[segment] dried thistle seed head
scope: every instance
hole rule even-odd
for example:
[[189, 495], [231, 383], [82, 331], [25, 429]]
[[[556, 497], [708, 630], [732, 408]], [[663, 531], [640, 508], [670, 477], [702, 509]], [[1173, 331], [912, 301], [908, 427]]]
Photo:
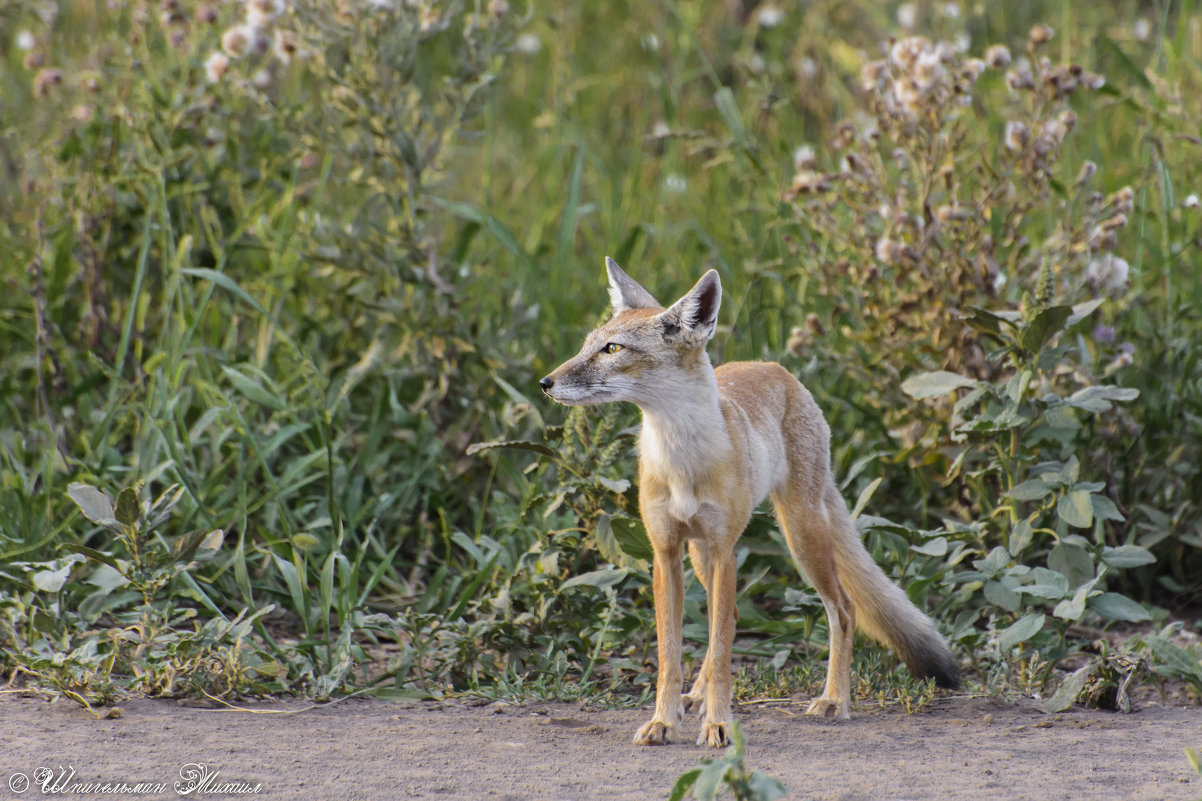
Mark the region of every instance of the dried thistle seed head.
[[1078, 116], [1073, 110], [1063, 110], [1058, 116], [1058, 121], [1065, 129], [1067, 133], [1071, 133], [1075, 128], [1078, 121]]
[[800, 146], [794, 151], [793, 158], [794, 166], [795, 170], [799, 171], [813, 168], [816, 164], [816, 155], [814, 149], [811, 145], [806, 144]]
[[217, 20], [218, 16], [217, 9], [213, 6], [204, 2], [195, 9], [194, 16], [197, 21], [203, 24], [212, 24]]
[[877, 260], [885, 264], [891, 265], [900, 261], [905, 249], [903, 243], [882, 236], [876, 243], [874, 250]]
[[888, 77], [888, 68], [885, 60], [874, 60], [865, 63], [862, 67], [860, 76], [861, 80], [861, 85], [864, 91], [872, 91], [880, 88]]
[[1082, 165], [1075, 182], [1075, 185], [1080, 186], [1086, 184], [1093, 178], [1097, 171], [1097, 164], [1087, 159]]
[[907, 2], [898, 6], [896, 13], [898, 25], [903, 29], [907, 31], [911, 31], [917, 26], [917, 9], [914, 3]]
[[1030, 132], [1027, 126], [1023, 122], [1017, 121], [1009, 121], [1005, 123], [1004, 134], [1004, 144], [1007, 149], [1013, 151], [1020, 151], [1025, 148], [1030, 139]]
[[1080, 78], [1080, 83], [1088, 89], [1093, 90], [1101, 89], [1105, 84], [1105, 78], [1097, 73], [1089, 72], [1084, 72]]
[[236, 58], [243, 56], [248, 50], [258, 33], [244, 24], [227, 29], [222, 35], [221, 44], [223, 50], [230, 56]]
[[1010, 65], [1011, 61], [1011, 53], [1005, 45], [995, 44], [986, 49], [984, 60], [991, 67], [995, 69], [1002, 69]]
[[800, 327], [793, 327], [786, 344], [786, 348], [795, 355], [801, 356], [805, 347], [809, 342], [809, 338], [805, 331]]
[[1113, 194], [1108, 201], [1120, 215], [1124, 215], [1132, 213], [1134, 209], [1134, 190], [1129, 186], [1125, 186]]
[[1086, 268], [1086, 277], [1090, 284], [1097, 288], [1109, 291], [1121, 291], [1127, 288], [1129, 277], [1129, 263], [1125, 260], [1108, 252], [1101, 254], [1090, 260]]
[[35, 76], [33, 82], [33, 93], [35, 97], [45, 97], [55, 87], [62, 83], [63, 77], [61, 70], [51, 68], [47, 68], [39, 71]]
[[837, 124], [831, 141], [831, 145], [834, 149], [841, 150], [848, 148], [854, 143], [855, 137], [855, 125], [849, 120], [842, 120]]
[[217, 83], [223, 78], [230, 64], [230, 58], [223, 53], [215, 50], [204, 62], [204, 67], [208, 81], [211, 83]]
[[24, 56], [22, 63], [26, 70], [33, 71], [42, 67], [45, 63], [45, 58], [44, 54], [36, 50], [32, 50]]
[[896, 111], [910, 118], [914, 118], [920, 115], [925, 109], [925, 95], [923, 90], [914, 78], [905, 77], [893, 80], [892, 94], [893, 104]]
[[827, 192], [830, 188], [830, 180], [826, 175], [807, 169], [802, 169], [795, 174], [790, 186], [784, 193], [785, 200], [793, 200], [800, 196]]
[[975, 83], [986, 68], [986, 62], [980, 59], [973, 58], [965, 61], [963, 65], [962, 73], [971, 83]]
[[288, 31], [277, 29], [274, 36], [273, 51], [276, 58], [284, 65], [288, 65], [294, 57], [298, 57], [300, 53], [298, 43], [294, 34]]
[[915, 61], [913, 71], [914, 81], [920, 91], [927, 92], [943, 80], [946, 74], [943, 65], [943, 61], [938, 52], [933, 50], [928, 50], [921, 53]]
[[1035, 88], [1035, 83], [1034, 78], [1029, 67], [1017, 65], [1006, 72], [1006, 80], [1008, 87], [1012, 90], [1016, 91], [1025, 89], [1029, 90]]
[[1128, 218], [1126, 214], [1120, 212], [1107, 219], [1098, 224], [1104, 230], [1114, 230], [1126, 227], [1128, 223]]
[[1102, 251], [1112, 251], [1117, 247], [1118, 241], [1117, 233], [1113, 230], [1104, 229], [1099, 225], [1095, 225], [1089, 231], [1086, 242], [1087, 247], [1091, 253], [1096, 253]]
[[823, 336], [827, 333], [826, 330], [817, 314], [811, 312], [806, 315], [806, 325], [810, 332], [817, 336]]
[[495, 18], [500, 18], [509, 12], [510, 8], [509, 3], [504, 0], [490, 0], [487, 7], [488, 13]]
[[1189, 209], [1198, 208], [1200, 204], [1198, 195], [1192, 193], [1186, 197], [1183, 202], [1183, 207]]
[[1047, 25], [1040, 23], [1031, 28], [1029, 34], [1029, 44], [1033, 46], [1038, 46], [1044, 44], [1052, 39], [1054, 35], [1053, 29]]

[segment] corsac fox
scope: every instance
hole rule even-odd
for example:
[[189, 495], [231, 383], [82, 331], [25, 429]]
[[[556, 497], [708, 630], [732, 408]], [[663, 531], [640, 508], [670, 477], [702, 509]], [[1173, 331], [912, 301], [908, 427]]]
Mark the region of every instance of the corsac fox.
[[[719, 274], [710, 269], [688, 293], [667, 309], [607, 257], [612, 318], [588, 335], [580, 352], [538, 382], [548, 397], [570, 406], [629, 400], [639, 406], [644, 417], [638, 443], [640, 512], [654, 553], [653, 576], [658, 658], [657, 692], [654, 716], [634, 734], [635, 744], [662, 744], [675, 741], [686, 710], [698, 710], [704, 718], [697, 744], [726, 745], [731, 735], [731, 652], [737, 612], [734, 546], [759, 502], [770, 497], [792, 554], [822, 599], [829, 619], [829, 663], [824, 692], [808, 706], [808, 714], [849, 718], [850, 664], [856, 623], [902, 658], [913, 673], [947, 687], [958, 684], [958, 663], [935, 626], [886, 576], [864, 548], [829, 466], [830, 430], [810, 393], [778, 363], [738, 362], [712, 367], [705, 347], [714, 334], [721, 297]], [[683, 555], [686, 545], [695, 572], [708, 594], [709, 647], [691, 691], [682, 696]]]

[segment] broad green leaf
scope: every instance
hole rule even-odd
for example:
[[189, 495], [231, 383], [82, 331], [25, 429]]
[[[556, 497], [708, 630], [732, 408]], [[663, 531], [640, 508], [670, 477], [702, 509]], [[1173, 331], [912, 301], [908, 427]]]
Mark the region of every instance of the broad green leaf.
[[1054, 546], [1047, 559], [1048, 568], [1067, 577], [1070, 587], [1075, 587], [1087, 582], [1094, 577], [1096, 572], [1093, 556], [1079, 545], [1062, 542]]
[[1156, 558], [1149, 550], [1137, 545], [1124, 545], [1116, 547], [1107, 547], [1103, 549], [1102, 559], [1106, 564], [1119, 568], [1129, 568], [1156, 563]]
[[575, 576], [560, 584], [560, 590], [583, 586], [588, 586], [601, 588], [614, 586], [629, 575], [629, 571], [623, 568], [604, 568]]
[[1103, 495], [1093, 494], [1091, 498], [1092, 509], [1094, 518], [1102, 520], [1124, 521], [1125, 517], [1111, 500]]
[[912, 551], [925, 555], [935, 557], [943, 557], [948, 551], [948, 546], [947, 539], [943, 537], [935, 537], [921, 544], [915, 544], [910, 546]]
[[125, 526], [136, 526], [141, 520], [141, 507], [139, 502], [137, 489], [132, 488], [125, 488], [118, 495], [115, 512], [116, 519]]
[[999, 646], [1004, 651], [1008, 651], [1015, 646], [1021, 644], [1035, 635], [1042, 630], [1045, 620], [1045, 615], [1041, 613], [1032, 613], [1022, 618], [1004, 630], [999, 635]]
[[668, 801], [683, 801], [701, 773], [702, 768], [694, 768], [680, 775], [672, 789]]
[[1127, 388], [1111, 386], [1089, 386], [1081, 389], [1062, 401], [1065, 405], [1096, 413], [1111, 411], [1114, 402], [1127, 402], [1137, 399], [1139, 395], [1139, 390], [1132, 388]]
[[1033, 529], [1030, 519], [1024, 519], [1015, 524], [1010, 533], [1008, 544], [1008, 549], [1011, 555], [1016, 557], [1023, 553], [1033, 540]]
[[223, 373], [237, 391], [251, 401], [275, 411], [280, 411], [287, 407], [285, 401], [269, 390], [259, 381], [228, 365], [222, 367]]
[[1092, 583], [1078, 588], [1073, 597], [1060, 602], [1052, 612], [1055, 617], [1076, 622], [1080, 620], [1086, 608], [1086, 603], [1092, 588]]
[[1017, 588], [1019, 592], [1050, 600], [1063, 598], [1069, 593], [1070, 587], [1069, 579], [1059, 572], [1042, 567], [1036, 567], [1030, 571], [1029, 576], [1031, 583], [1023, 585]]
[[750, 146], [747, 132], [739, 112], [738, 105], [730, 88], [724, 86], [714, 93], [714, 102], [724, 123], [740, 146], [746, 148]]
[[1021, 606], [1021, 596], [1011, 588], [999, 581], [988, 581], [984, 587], [984, 596], [989, 602], [1009, 612], [1017, 612]]
[[1050, 306], [1040, 311], [1022, 331], [1020, 342], [1023, 349], [1033, 354], [1039, 353], [1050, 339], [1063, 328], [1066, 321], [1073, 311], [1070, 306]]
[[1077, 323], [1082, 321], [1100, 307], [1106, 298], [1098, 298], [1078, 304], [1072, 305], [1072, 313], [1065, 323], [1065, 327], [1069, 328]]
[[100, 490], [85, 484], [76, 482], [68, 485], [68, 495], [77, 504], [84, 516], [97, 525], [108, 526], [113, 526], [117, 524], [112, 500], [107, 494]]
[[603, 476], [599, 476], [595, 479], [601, 484], [611, 491], [617, 494], [622, 494], [629, 490], [631, 485], [630, 481], [626, 479], [610, 479]]
[[75, 561], [71, 561], [56, 570], [44, 570], [34, 573], [31, 578], [32, 582], [37, 589], [50, 593], [57, 593], [65, 584], [74, 565]]
[[920, 399], [938, 397], [961, 388], [974, 386], [978, 383], [974, 380], [948, 371], [933, 371], [914, 375], [902, 382], [901, 389], [913, 398]]
[[786, 787], [779, 779], [757, 771], [752, 773], [748, 782], [750, 793], [748, 797], [761, 801], [774, 801], [785, 796], [788, 792]]
[[694, 785], [694, 796], [699, 801], [714, 801], [718, 796], [728, 772], [732, 771], [732, 766], [727, 759], [713, 761], [703, 767]]
[[621, 550], [628, 555], [636, 559], [649, 560], [653, 558], [653, 550], [642, 524], [633, 518], [619, 516], [611, 518], [611, 524], [614, 535]]
[[992, 578], [1004, 568], [1010, 562], [1010, 557], [1006, 549], [999, 546], [992, 549], [986, 557], [973, 561], [973, 566], [984, 574], [986, 578]]
[[1093, 517], [1093, 510], [1091, 498], [1091, 493], [1079, 489], [1065, 494], [1058, 503], [1057, 510], [1059, 517], [1068, 525], [1079, 528], [1087, 528], [1092, 525]]
[[1088, 605], [1091, 610], [1110, 620], [1119, 620], [1131, 622], [1143, 622], [1151, 619], [1150, 614], [1141, 604], [1120, 594], [1112, 592], [1107, 592], [1090, 599]]
[[495, 449], [514, 449], [531, 451], [548, 456], [555, 456], [555, 451], [541, 443], [517, 440], [495, 440], [487, 442], [479, 442], [469, 445], [465, 451], [466, 455], [472, 455], [482, 452]]
[[1091, 661], [1064, 679], [1057, 691], [1052, 697], [1039, 706], [1044, 712], [1053, 713], [1065, 711], [1073, 705], [1086, 684], [1091, 673], [1096, 667], [1096, 661]]
[[1034, 501], [1039, 500], [1047, 496], [1051, 491], [1051, 487], [1041, 479], [1035, 478], [1023, 482], [1011, 489], [1006, 495], [1017, 501]]
[[106, 595], [111, 594], [114, 590], [128, 585], [129, 581], [120, 571], [107, 564], [98, 564], [88, 577], [87, 582], [97, 587], [102, 594]]

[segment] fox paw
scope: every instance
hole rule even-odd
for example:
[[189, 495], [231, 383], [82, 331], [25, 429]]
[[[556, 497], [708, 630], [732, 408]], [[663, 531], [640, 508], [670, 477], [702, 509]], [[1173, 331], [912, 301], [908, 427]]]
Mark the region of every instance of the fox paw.
[[699, 715], [704, 715], [705, 705], [704, 696], [699, 694], [695, 696], [690, 694], [683, 696], [683, 708], [686, 713], [691, 713], [695, 712]]
[[659, 720], [653, 719], [641, 727], [635, 734], [634, 741], [635, 745], [664, 745], [676, 741], [677, 726]]
[[727, 722], [722, 723], [718, 722], [706, 722], [702, 726], [697, 742], [698, 745], [705, 745], [711, 747], [722, 747], [730, 744], [731, 723]]
[[809, 715], [814, 715], [826, 718], [831, 718], [850, 719], [850, 714], [848, 702], [837, 699], [829, 699], [820, 697], [812, 700], [806, 712]]

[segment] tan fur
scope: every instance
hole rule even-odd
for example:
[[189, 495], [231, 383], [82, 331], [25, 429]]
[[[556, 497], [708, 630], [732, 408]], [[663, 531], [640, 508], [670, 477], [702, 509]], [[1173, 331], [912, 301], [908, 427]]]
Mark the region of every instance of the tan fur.
[[[792, 554], [823, 600], [830, 625], [830, 655], [825, 691], [809, 705], [808, 714], [850, 717], [850, 664], [856, 623], [898, 653], [918, 676], [934, 676], [941, 685], [954, 686], [958, 672], [955, 659], [935, 627], [884, 574], [864, 548], [830, 470], [828, 426], [809, 392], [778, 363], [740, 362], [712, 368], [705, 347], [714, 330], [721, 293], [717, 272], [709, 271], [690, 292], [668, 310], [607, 259], [614, 318], [588, 335], [580, 353], [539, 382], [551, 398], [572, 405], [624, 400], [637, 403], [644, 414], [639, 446], [639, 498], [643, 522], [654, 551], [653, 574], [659, 667], [654, 717], [634, 735], [638, 745], [673, 742], [686, 710], [698, 709], [704, 717], [698, 743], [719, 746], [729, 743], [731, 722], [731, 657], [736, 617], [735, 545], [757, 504], [770, 497]], [[710, 642], [699, 674], [688, 695], [682, 695], [681, 628], [684, 595], [682, 561], [685, 549], [708, 596]]]

